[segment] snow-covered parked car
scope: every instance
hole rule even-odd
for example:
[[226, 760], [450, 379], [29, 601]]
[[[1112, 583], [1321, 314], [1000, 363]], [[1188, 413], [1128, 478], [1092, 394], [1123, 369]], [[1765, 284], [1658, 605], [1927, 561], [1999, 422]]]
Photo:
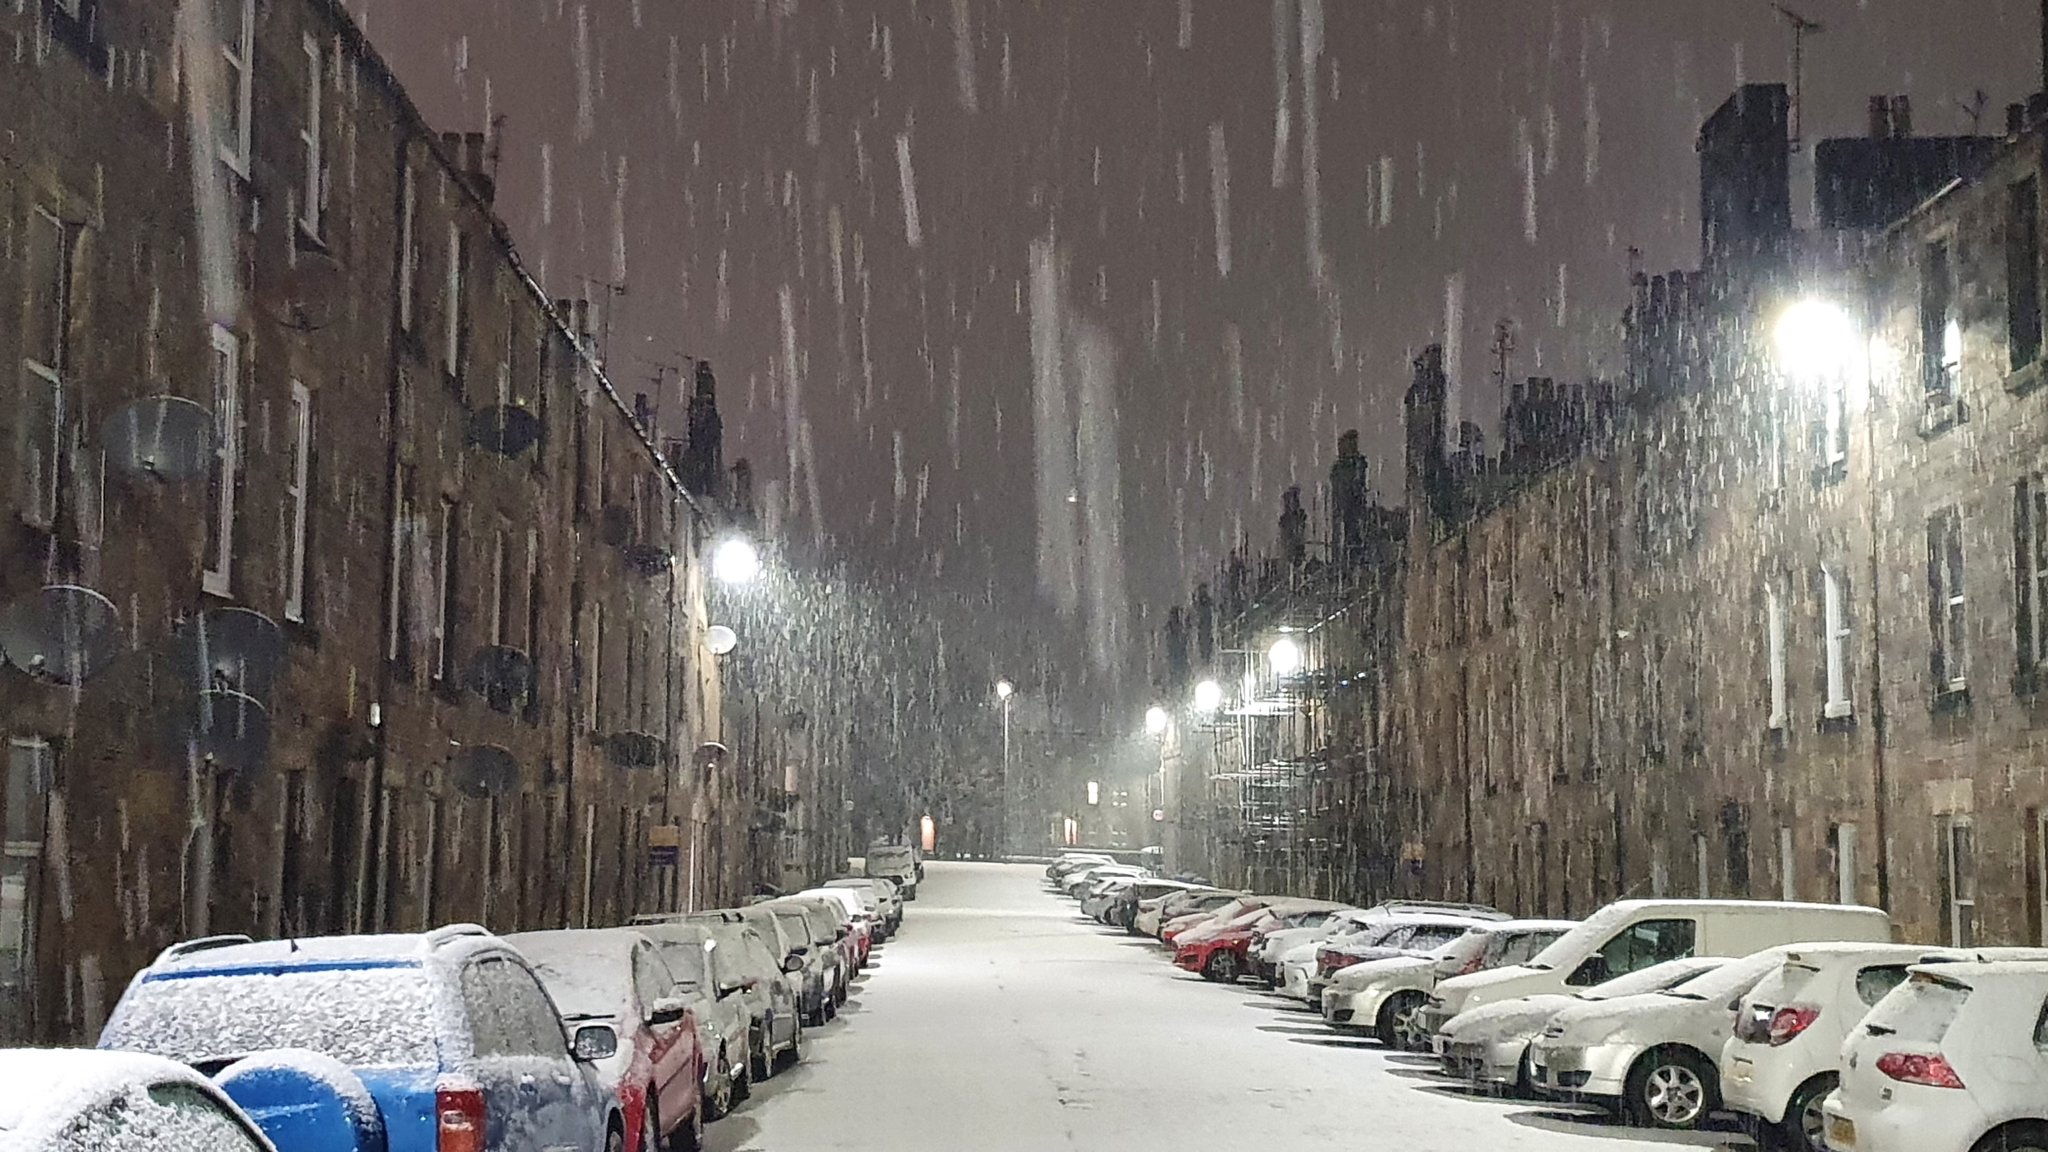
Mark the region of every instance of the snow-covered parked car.
[[1601, 1105], [1638, 1127], [1671, 1129], [1697, 1129], [1721, 1104], [1718, 1056], [1732, 1034], [1742, 1000], [1764, 976], [1778, 969], [1792, 949], [1784, 945], [1748, 955], [1675, 988], [1568, 1007], [1556, 1013], [1529, 1051], [1532, 1083], [1540, 1093]]
[[1818, 944], [1788, 949], [1781, 964], [1753, 987], [1739, 1007], [1733, 1036], [1724, 1044], [1719, 1060], [1724, 1105], [1768, 1127], [1780, 1146], [1802, 1152], [1825, 1152], [1823, 1102], [1836, 1085], [1841, 1044], [1869, 1010], [1906, 978], [1908, 966], [1930, 956], [1931, 950], [1921, 946], [1889, 944]]
[[786, 960], [760, 929], [733, 909], [691, 915], [688, 922], [706, 925], [717, 945], [714, 958], [719, 986], [740, 998], [751, 1021], [748, 1048], [753, 1060], [753, 1078], [758, 1081], [771, 1078], [785, 1057], [790, 1065], [801, 1059], [800, 978], [786, 971]]
[[[190, 1068], [166, 1058], [92, 1050], [0, 1050], [0, 1147], [12, 1152], [100, 1152], [104, 1149], [202, 1150], [206, 1152], [274, 1152], [273, 1139], [220, 1088]], [[284, 1152], [355, 1152], [359, 1138], [382, 1136], [358, 1131], [345, 1114], [337, 1118], [330, 1111], [317, 1124], [303, 1124], [289, 1134], [301, 1141]]]
[[649, 939], [636, 929], [587, 929], [517, 933], [504, 938], [530, 963], [570, 1028], [609, 1027], [615, 1039], [613, 1052], [596, 1063], [601, 1077], [619, 1100], [625, 1122], [626, 1152], [650, 1152], [674, 1144], [687, 1147], [700, 1136], [703, 1123], [721, 1114], [705, 1110], [701, 1092], [708, 1050], [702, 1041], [703, 1022], [678, 986], [678, 976]]
[[863, 862], [863, 874], [872, 877], [883, 877], [893, 880], [898, 884], [901, 896], [906, 901], [915, 901], [923, 869], [915, 850], [911, 846], [878, 844], [869, 848]]
[[1194, 888], [1142, 901], [1134, 917], [1132, 930], [1141, 935], [1162, 938], [1168, 924], [1186, 914], [1212, 912], [1240, 898], [1243, 893], [1215, 888]]
[[866, 966], [875, 942], [876, 918], [859, 894], [846, 889], [818, 888], [804, 890], [795, 894], [794, 898], [820, 901], [836, 911], [841, 923], [849, 927], [853, 944], [851, 972], [857, 972]]
[[1078, 900], [1094, 883], [1117, 876], [1137, 878], [1148, 878], [1153, 874], [1147, 869], [1134, 865], [1110, 864], [1088, 867], [1069, 874], [1061, 881], [1061, 890], [1069, 897]]
[[1972, 961], [1911, 966], [1907, 980], [1888, 994], [1855, 1028], [1841, 1049], [1840, 1084], [1824, 1104], [1827, 1147], [1835, 1152], [2048, 1152], [2048, 961]]
[[1226, 923], [1208, 922], [1181, 934], [1176, 940], [1175, 966], [1222, 983], [1233, 984], [1250, 970], [1248, 955], [1259, 930], [1308, 927], [1320, 924], [1345, 906], [1328, 901], [1290, 898], [1276, 900], [1247, 912]]
[[735, 1104], [751, 1096], [753, 1059], [752, 1022], [740, 993], [742, 981], [722, 974], [711, 926], [700, 923], [679, 922], [636, 926], [635, 931], [651, 942], [674, 982], [670, 994], [687, 1006], [693, 1018], [699, 1047], [705, 1059], [699, 1084], [707, 1120], [717, 1120], [729, 1113]]
[[803, 912], [810, 925], [814, 946], [830, 948], [838, 958], [831, 968], [833, 1002], [835, 1006], [844, 1003], [847, 998], [853, 976], [859, 971], [861, 953], [859, 939], [843, 905], [836, 901], [829, 901], [798, 895], [777, 898], [773, 903], [779, 906], [793, 907]]
[[1339, 973], [1355, 964], [1399, 956], [1421, 956], [1464, 935], [1476, 922], [1462, 915], [1421, 913], [1417, 914], [1402, 913], [1390, 916], [1373, 929], [1349, 936], [1327, 939], [1316, 946], [1313, 969], [1307, 976], [1307, 1002], [1320, 1013], [1327, 988]]
[[1120, 927], [1133, 934], [1141, 932], [1138, 924], [1145, 902], [1162, 901], [1164, 897], [1199, 887], [1189, 882], [1152, 877], [1136, 881], [1119, 889], [1114, 902], [1101, 918], [1109, 925]]
[[1081, 894], [1079, 911], [1081, 915], [1100, 922], [1105, 912], [1112, 906], [1123, 889], [1137, 883], [1142, 877], [1123, 875], [1113, 875], [1094, 881]]
[[843, 888], [868, 891], [875, 897], [882, 928], [881, 938], [885, 940], [899, 931], [903, 918], [903, 902], [895, 882], [886, 878], [876, 877], [849, 877], [829, 881], [823, 886], [829, 888]]
[[1423, 1020], [1432, 1035], [1459, 1013], [1489, 1003], [1541, 993], [1559, 993], [1592, 986], [1654, 963], [1695, 955], [1742, 957], [1770, 947], [1815, 940], [1886, 942], [1891, 939], [1890, 917], [1879, 908], [1775, 901], [1671, 899], [1617, 901], [1599, 910], [1528, 962], [1440, 981]]
[[799, 975], [803, 989], [800, 1001], [803, 1022], [808, 1026], [819, 1026], [836, 1015], [839, 957], [838, 943], [830, 933], [820, 937], [821, 924], [807, 909], [791, 903], [772, 901], [750, 906], [748, 910], [765, 909], [775, 916], [793, 955], [801, 958], [803, 966]]
[[1271, 987], [1277, 987], [1281, 981], [1280, 965], [1284, 956], [1301, 945], [1316, 943], [1335, 936], [1352, 934], [1383, 918], [1368, 910], [1345, 906], [1316, 924], [1304, 927], [1274, 928], [1263, 930], [1257, 934], [1249, 954], [1250, 969], [1253, 976]]
[[1220, 927], [1249, 912], [1255, 911], [1282, 897], [1267, 895], [1239, 894], [1227, 902], [1186, 912], [1164, 923], [1159, 934], [1163, 943], [1170, 947], [1177, 947], [1180, 936], [1207, 926]]
[[1723, 957], [1692, 957], [1663, 962], [1574, 993], [1546, 993], [1492, 1003], [1460, 1014], [1431, 1039], [1434, 1050], [1442, 1059], [1444, 1074], [1479, 1087], [1528, 1093], [1533, 1089], [1528, 1058], [1529, 1045], [1543, 1033], [1555, 1013], [1578, 1004], [1624, 997], [1678, 987], [1729, 962]]
[[99, 1037], [99, 1048], [162, 1055], [210, 1075], [252, 1053], [296, 1048], [327, 1056], [359, 1079], [379, 1114], [389, 1152], [435, 1152], [477, 1132], [530, 1131], [539, 1147], [605, 1152], [611, 1132], [629, 1132], [621, 1104], [595, 1066], [617, 1053], [618, 1036], [608, 1025], [584, 1025], [571, 1034], [525, 958], [504, 940], [475, 925], [451, 925], [425, 933], [254, 942], [243, 936], [212, 937], [171, 946], [134, 977]]
[[1427, 1046], [1429, 1036], [1420, 1026], [1419, 1015], [1438, 979], [1523, 962], [1575, 926], [1575, 922], [1556, 920], [1512, 920], [1474, 923], [1463, 934], [1425, 954], [1369, 960], [1338, 971], [1323, 995], [1322, 1015], [1331, 1026], [1369, 1031], [1388, 1047], [1417, 1052]]

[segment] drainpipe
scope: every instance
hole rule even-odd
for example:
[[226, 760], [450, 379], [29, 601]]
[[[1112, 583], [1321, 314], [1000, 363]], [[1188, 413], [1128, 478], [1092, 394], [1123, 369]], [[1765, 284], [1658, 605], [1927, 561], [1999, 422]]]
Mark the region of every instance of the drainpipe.
[[[1870, 679], [1873, 749], [1873, 807], [1877, 843], [1876, 870], [1879, 908], [1892, 911], [1889, 851], [1889, 779], [1886, 748], [1888, 724], [1883, 693], [1880, 605], [1879, 508], [1876, 423], [1879, 396], [1876, 376], [1868, 351], [1875, 320], [1872, 286], [1866, 279], [1862, 291], [1865, 377], [1867, 410], [1865, 417], [1870, 589], [1869, 593]], [[2048, 0], [2043, 0], [2044, 13], [2048, 13]]]
[[[375, 640], [376, 659], [375, 694], [372, 700], [374, 753], [366, 799], [370, 814], [362, 841], [369, 848], [357, 868], [358, 880], [365, 890], [354, 911], [358, 930], [372, 933], [388, 929], [392, 910], [386, 906], [390, 810], [385, 793], [389, 756], [384, 705], [391, 698], [392, 684], [389, 638], [399, 618], [395, 610], [401, 575], [396, 572], [401, 469], [400, 430], [401, 359], [404, 340], [401, 317], [404, 270], [407, 260], [402, 229], [395, 229], [388, 328], [390, 352], [386, 385], [386, 497], [380, 628]], [[394, 166], [394, 220], [404, 219], [411, 134], [405, 134], [398, 141]]]

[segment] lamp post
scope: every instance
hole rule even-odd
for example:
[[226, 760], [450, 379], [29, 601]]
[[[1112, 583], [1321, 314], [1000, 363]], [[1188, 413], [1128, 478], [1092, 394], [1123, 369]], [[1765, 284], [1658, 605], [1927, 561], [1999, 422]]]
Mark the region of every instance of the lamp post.
[[1013, 817], [1011, 798], [1011, 749], [1010, 706], [1015, 686], [1004, 678], [996, 683], [995, 690], [1001, 704], [1002, 728], [1002, 759], [1001, 820], [1001, 847], [1006, 854], [1012, 849]]

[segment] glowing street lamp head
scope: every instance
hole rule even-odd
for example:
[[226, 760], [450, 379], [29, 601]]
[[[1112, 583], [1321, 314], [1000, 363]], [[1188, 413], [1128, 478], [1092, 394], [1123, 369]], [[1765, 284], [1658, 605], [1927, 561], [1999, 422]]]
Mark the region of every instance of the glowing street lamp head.
[[1848, 312], [1833, 302], [1816, 298], [1808, 298], [1792, 303], [1778, 318], [1772, 335], [1780, 365], [1791, 375], [1804, 379], [1823, 378], [1849, 369], [1856, 357], [1856, 327]]
[[1145, 722], [1147, 733], [1156, 736], [1163, 735], [1168, 727], [1169, 717], [1165, 709], [1158, 706], [1152, 706], [1146, 713]]
[[712, 556], [712, 575], [721, 583], [732, 585], [747, 585], [760, 575], [762, 565], [758, 554], [752, 544], [740, 537], [730, 537], [718, 544]]
[[1279, 677], [1290, 676], [1301, 669], [1303, 662], [1303, 653], [1298, 643], [1290, 637], [1283, 636], [1271, 645], [1268, 652], [1268, 662], [1273, 673]]
[[1014, 686], [1009, 680], [999, 680], [995, 686], [995, 690], [999, 699], [1007, 700], [1014, 692]]
[[1213, 713], [1220, 707], [1223, 699], [1222, 687], [1214, 679], [1205, 679], [1197, 684], [1194, 689], [1193, 703], [1198, 712]]

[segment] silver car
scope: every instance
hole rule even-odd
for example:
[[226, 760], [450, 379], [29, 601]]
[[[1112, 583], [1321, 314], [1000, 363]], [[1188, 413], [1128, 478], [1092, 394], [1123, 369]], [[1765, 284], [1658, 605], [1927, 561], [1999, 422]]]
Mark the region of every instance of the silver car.
[[720, 957], [717, 941], [710, 925], [685, 922], [641, 925], [636, 929], [653, 942], [677, 982], [676, 995], [686, 1001], [696, 1017], [701, 1052], [705, 1055], [702, 1091], [706, 1119], [715, 1120], [727, 1115], [735, 1104], [751, 1096], [753, 1057], [751, 1049], [752, 1020], [741, 994], [745, 980], [737, 966]]

